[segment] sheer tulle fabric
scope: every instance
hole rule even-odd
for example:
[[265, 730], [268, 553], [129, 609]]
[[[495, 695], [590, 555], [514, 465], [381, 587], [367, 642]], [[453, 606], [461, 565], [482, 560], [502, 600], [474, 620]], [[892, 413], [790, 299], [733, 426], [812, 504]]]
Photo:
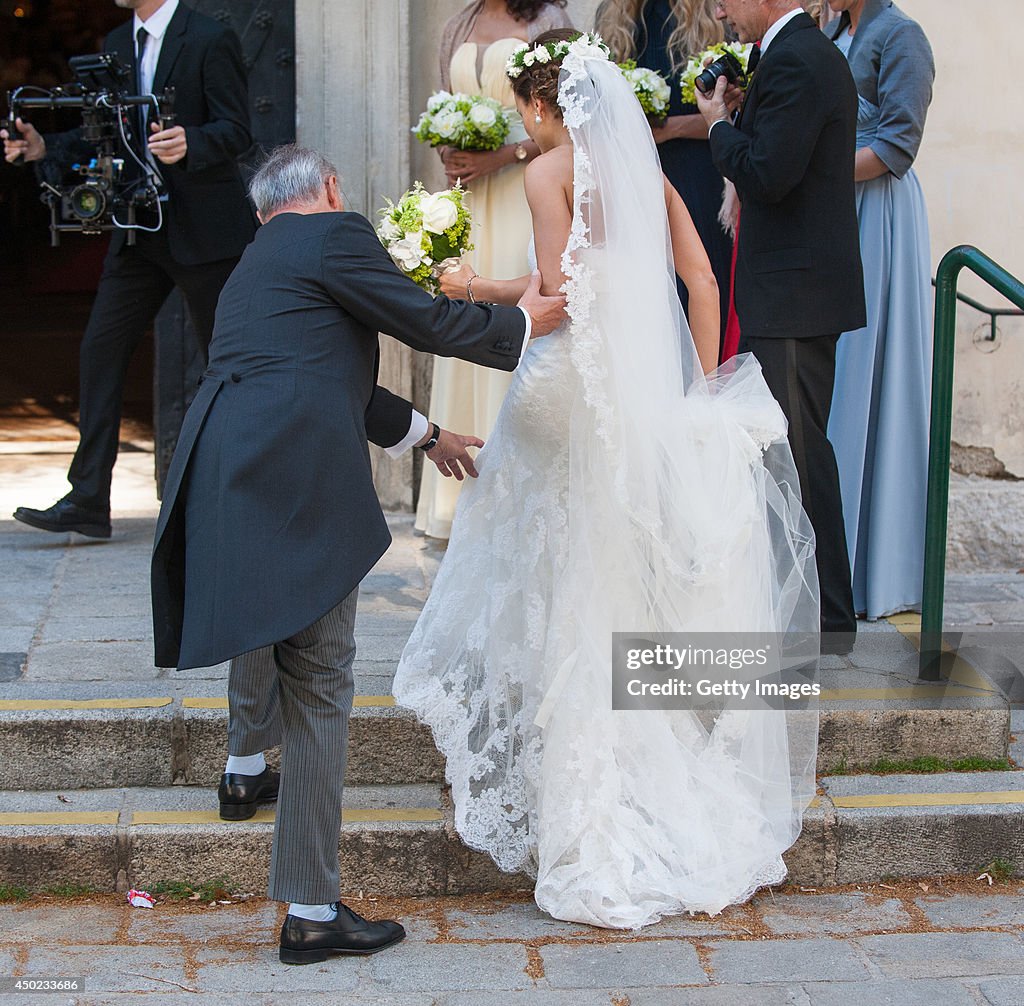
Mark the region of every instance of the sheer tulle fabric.
[[818, 610], [812, 533], [801, 504], [783, 416], [752, 357], [740, 357], [705, 380], [676, 295], [661, 173], [650, 129], [631, 90], [611, 62], [578, 52], [565, 57], [559, 97], [575, 149], [574, 227], [564, 256], [570, 323], [529, 348], [478, 463], [480, 477], [461, 496], [448, 552], [395, 677], [395, 696], [430, 726], [447, 763], [458, 831], [468, 846], [488, 852], [501, 869], [535, 875], [537, 904], [557, 918], [616, 928], [638, 928], [680, 911], [715, 913], [786, 875], [782, 854], [799, 835], [803, 810], [814, 794], [817, 712], [726, 709], [713, 718], [687, 711], [611, 711], [611, 632], [818, 632]]

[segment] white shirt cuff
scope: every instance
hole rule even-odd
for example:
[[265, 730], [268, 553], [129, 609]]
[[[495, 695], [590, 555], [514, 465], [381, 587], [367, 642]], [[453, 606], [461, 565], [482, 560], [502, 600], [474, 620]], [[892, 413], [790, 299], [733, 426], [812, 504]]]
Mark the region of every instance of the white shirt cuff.
[[718, 125], [730, 121], [726, 119], [718, 119], [709, 127], [708, 134], [709, 139], [713, 129]]
[[532, 331], [532, 321], [531, 317], [525, 308], [520, 307], [526, 320], [526, 329], [519, 362], [521, 363], [530, 342]]
[[404, 439], [394, 446], [383, 448], [390, 458], [397, 458], [401, 456], [423, 438], [431, 427], [427, 418], [413, 409], [409, 431]]

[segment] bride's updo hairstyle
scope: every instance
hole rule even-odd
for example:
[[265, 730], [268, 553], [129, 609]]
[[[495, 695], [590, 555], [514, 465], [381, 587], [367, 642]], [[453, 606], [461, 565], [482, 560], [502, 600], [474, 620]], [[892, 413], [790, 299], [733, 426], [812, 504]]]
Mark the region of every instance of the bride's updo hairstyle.
[[[519, 63], [514, 54], [507, 69], [513, 92], [519, 99], [527, 103], [537, 97], [561, 119], [561, 110], [558, 104], [558, 93], [559, 75], [563, 54], [551, 55], [545, 60], [535, 58], [527, 64]], [[544, 32], [522, 50], [528, 53], [535, 53], [539, 48], [549, 46], [553, 49], [559, 43], [569, 44], [583, 34], [575, 29], [561, 28]]]

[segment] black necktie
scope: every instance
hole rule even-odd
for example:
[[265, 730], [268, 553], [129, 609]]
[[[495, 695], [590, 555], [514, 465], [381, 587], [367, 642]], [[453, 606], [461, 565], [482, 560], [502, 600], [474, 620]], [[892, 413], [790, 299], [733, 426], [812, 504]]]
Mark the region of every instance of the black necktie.
[[761, 58], [761, 49], [759, 44], [755, 43], [752, 48], [749, 56], [746, 70], [746, 74], [748, 78], [753, 74]]
[[[148, 38], [148, 33], [143, 25], [136, 34], [136, 38], [135, 89], [136, 95], [142, 95], [142, 61]], [[147, 119], [145, 106], [140, 105], [135, 108], [135, 115], [139, 149], [144, 155], [146, 148], [146, 137], [145, 128]]]

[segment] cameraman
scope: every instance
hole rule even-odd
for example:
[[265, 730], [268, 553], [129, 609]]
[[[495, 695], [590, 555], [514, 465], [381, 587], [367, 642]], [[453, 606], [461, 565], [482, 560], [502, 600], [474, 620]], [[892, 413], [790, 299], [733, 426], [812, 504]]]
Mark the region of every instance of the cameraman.
[[[19, 506], [13, 517], [34, 527], [55, 532], [74, 531], [91, 537], [110, 538], [110, 485], [118, 448], [123, 386], [131, 356], [175, 285], [182, 289], [204, 358], [212, 333], [216, 304], [223, 285], [255, 231], [255, 221], [235, 160], [251, 146], [246, 77], [239, 40], [229, 28], [175, 0], [115, 0], [118, 6], [134, 10], [133, 19], [110, 33], [103, 48], [135, 71], [133, 93], [159, 94], [169, 87], [176, 88], [174, 111], [179, 124], [162, 131], [151, 112], [145, 124], [147, 143], [133, 137], [134, 154], [160, 176], [162, 227], [151, 233], [137, 229], [135, 246], [127, 244], [125, 230], [115, 228], [80, 351], [80, 441], [69, 471], [70, 493], [44, 511]], [[96, 153], [82, 139], [79, 130], [43, 137], [30, 123], [16, 120], [21, 139], [11, 140], [3, 130], [5, 160], [54, 161], [63, 169]], [[138, 164], [131, 151], [121, 150], [127, 171]], [[139, 223], [153, 227], [157, 213], [143, 212]], [[143, 125], [131, 108], [129, 119]]]

